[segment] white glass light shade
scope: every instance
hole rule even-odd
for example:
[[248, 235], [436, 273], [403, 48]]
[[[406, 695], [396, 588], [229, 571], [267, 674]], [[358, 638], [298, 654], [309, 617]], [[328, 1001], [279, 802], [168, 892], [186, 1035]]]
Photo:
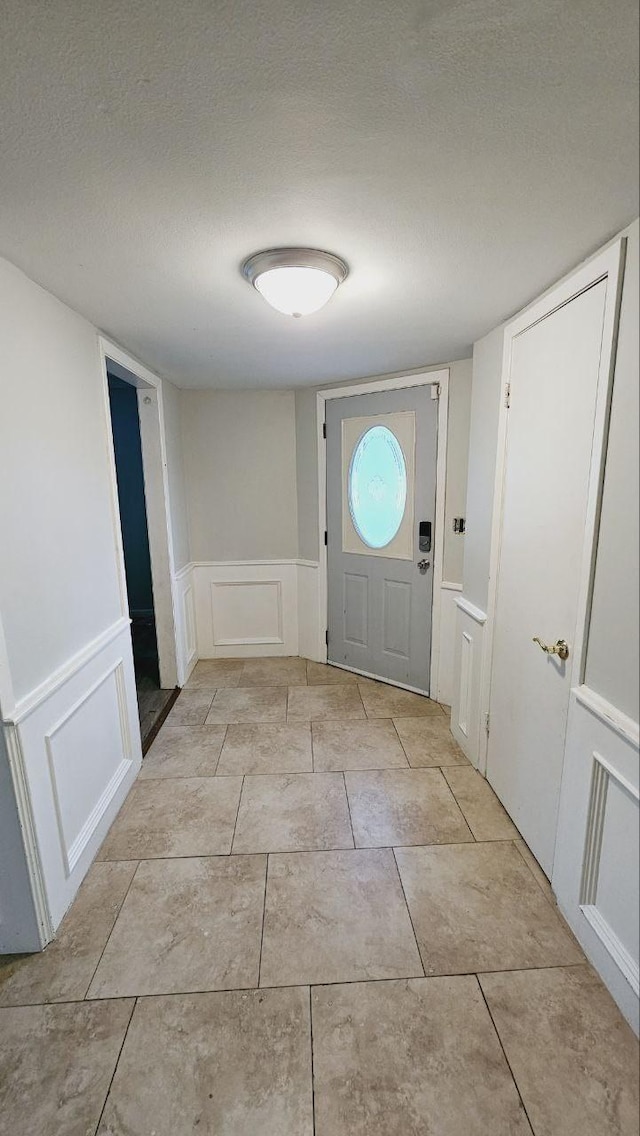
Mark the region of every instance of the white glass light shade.
[[256, 254], [247, 260], [243, 266], [243, 275], [273, 308], [287, 315], [296, 317], [310, 314], [317, 311], [325, 305], [348, 274], [347, 265], [341, 260], [332, 254], [312, 249], [274, 249]]
[[255, 281], [255, 287], [273, 308], [287, 315], [296, 316], [307, 315], [317, 311], [327, 303], [337, 288], [338, 282], [331, 274], [315, 268], [299, 267], [278, 267], [260, 274]]

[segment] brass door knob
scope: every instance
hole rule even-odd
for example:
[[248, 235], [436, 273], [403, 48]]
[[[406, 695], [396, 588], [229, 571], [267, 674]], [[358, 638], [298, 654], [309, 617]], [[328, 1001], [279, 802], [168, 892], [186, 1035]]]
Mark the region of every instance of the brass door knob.
[[555, 655], [559, 657], [563, 662], [569, 658], [570, 651], [568, 643], [564, 639], [560, 639], [553, 645], [548, 645], [542, 642], [540, 638], [534, 636], [533, 642], [539, 645], [546, 654]]

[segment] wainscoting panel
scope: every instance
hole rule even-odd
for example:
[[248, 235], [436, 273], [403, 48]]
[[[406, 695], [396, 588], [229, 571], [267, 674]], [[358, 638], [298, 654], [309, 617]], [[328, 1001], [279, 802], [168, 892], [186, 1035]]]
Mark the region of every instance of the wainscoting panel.
[[[51, 728], [45, 737], [50, 779], [58, 824], [61, 850], [67, 877], [71, 874], [132, 761], [132, 753], [127, 712], [123, 661], [119, 658], [106, 672]], [[91, 761], [78, 762], [78, 754], [91, 753]], [[96, 735], [96, 721], [104, 725]]]
[[[201, 562], [188, 565], [174, 576], [174, 591], [180, 648], [178, 662], [180, 685], [184, 685], [198, 658], [298, 655], [317, 661], [325, 661], [326, 611], [321, 610], [319, 562], [302, 560], [239, 562]], [[442, 588], [438, 698], [449, 706], [453, 700], [455, 639], [460, 585], [445, 583]]]
[[481, 730], [485, 729], [485, 725], [481, 720], [481, 692], [483, 640], [486, 615], [459, 595], [455, 601], [456, 610], [451, 727], [453, 735], [472, 764], [477, 768], [480, 760], [481, 748]]
[[316, 661], [326, 661], [325, 631], [326, 625], [326, 612], [320, 612], [319, 575], [319, 566], [317, 562], [300, 560], [297, 564], [298, 620], [298, 655]]
[[174, 575], [173, 589], [176, 629], [178, 685], [183, 687], [198, 659], [196, 623], [195, 590], [193, 576], [193, 566], [189, 564]]
[[298, 621], [298, 561], [253, 561], [245, 562], [197, 563], [192, 566], [197, 644], [198, 658], [275, 656], [297, 655], [299, 648]]
[[556, 849], [552, 883], [561, 908], [586, 953], [602, 977], [626, 1017], [638, 1032], [640, 1018], [638, 1001], [639, 983], [639, 832], [638, 726], [588, 688], [579, 686], [571, 694]]
[[437, 697], [438, 701], [448, 706], [452, 705], [453, 701], [457, 614], [458, 610], [456, 601], [460, 596], [462, 586], [456, 583], [444, 582], [441, 588], [440, 629], [440, 646], [438, 664], [438, 670]]
[[122, 619], [111, 636], [100, 637], [93, 652], [87, 648], [80, 662], [73, 661], [15, 707], [11, 724], [14, 741], [10, 753], [15, 781], [20, 778], [24, 786], [23, 803], [34, 833], [49, 918], [48, 938], [57, 928], [133, 782], [141, 761], [141, 750], [129, 623]]
[[211, 581], [212, 636], [214, 648], [243, 645], [284, 645], [283, 630], [283, 587], [281, 579], [267, 581], [253, 580]]

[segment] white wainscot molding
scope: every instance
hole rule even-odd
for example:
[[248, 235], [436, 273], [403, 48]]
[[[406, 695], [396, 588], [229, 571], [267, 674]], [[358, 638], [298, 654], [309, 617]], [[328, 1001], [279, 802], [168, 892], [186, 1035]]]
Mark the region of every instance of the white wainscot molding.
[[555, 856], [552, 883], [560, 907], [585, 952], [633, 1028], [639, 1031], [639, 824], [638, 725], [585, 685], [574, 689], [571, 694]]
[[439, 649], [438, 660], [438, 676], [436, 697], [438, 701], [448, 706], [452, 706], [454, 685], [457, 612], [458, 612], [457, 602], [462, 590], [462, 585], [446, 581], [441, 584]]
[[455, 599], [455, 626], [454, 639], [451, 729], [456, 740], [471, 763], [477, 768], [481, 762], [483, 750], [481, 740], [485, 726], [481, 719], [481, 702], [483, 642], [486, 614], [460, 595]]
[[129, 620], [122, 618], [15, 706], [5, 726], [10, 741], [9, 760], [31, 867], [32, 889], [42, 931], [42, 946], [53, 936], [126, 796], [140, 767], [141, 750]]
[[313, 562], [294, 560], [262, 560], [239, 562], [197, 562], [190, 567], [195, 599], [195, 621], [198, 658], [283, 656], [303, 654], [316, 659], [318, 648], [318, 565]]
[[198, 659], [198, 643], [197, 638], [194, 569], [191, 563], [173, 575], [173, 597], [176, 632], [178, 686], [184, 686]]
[[326, 613], [321, 612], [320, 571], [319, 562], [298, 560], [297, 567], [298, 609], [298, 655], [319, 662], [326, 661]]

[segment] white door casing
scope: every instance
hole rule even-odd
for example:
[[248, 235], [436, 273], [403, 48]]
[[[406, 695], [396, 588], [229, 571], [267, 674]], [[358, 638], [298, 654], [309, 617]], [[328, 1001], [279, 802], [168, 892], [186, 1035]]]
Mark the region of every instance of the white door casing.
[[327, 551], [324, 540], [327, 523], [326, 501], [327, 477], [325, 433], [327, 402], [352, 396], [424, 386], [434, 388], [438, 393], [438, 443], [436, 475], [435, 531], [432, 554], [433, 592], [432, 615], [432, 637], [430, 675], [430, 689], [435, 692], [438, 688], [441, 618], [441, 594], [443, 582], [444, 535], [449, 385], [449, 368], [435, 368], [427, 371], [376, 379], [318, 391], [316, 397], [317, 410], [316, 414], [318, 467], [318, 526], [319, 532], [318, 603], [319, 623], [316, 631], [319, 661], [326, 661], [325, 629], [328, 621], [328, 574]]
[[[428, 694], [433, 576], [431, 571], [434, 530], [438, 406], [429, 389], [421, 388], [357, 395], [331, 403], [327, 410], [327, 494], [329, 586], [329, 661]], [[429, 523], [428, 549], [419, 550], [418, 527], [420, 520]]]
[[107, 433], [114, 535], [119, 574], [122, 615], [128, 619], [129, 610], [122, 538], [108, 389], [107, 360], [115, 366], [114, 372], [137, 387], [138, 397], [153, 592], [161, 687], [172, 688], [184, 679], [178, 672], [178, 662], [184, 654], [179, 638], [179, 622], [175, 615], [179, 599], [175, 578], [173, 544], [170, 516], [170, 501], [167, 465], [162, 383], [159, 378], [117, 346], [100, 337], [99, 346]]
[[[590, 263], [511, 324], [505, 335], [504, 380], [510, 408], [503, 408], [496, 484], [490, 601], [485, 672], [489, 681], [490, 713], [487, 776], [547, 874], [552, 872], [570, 690], [581, 683], [611, 382], [612, 357], [619, 293], [621, 250], [620, 243]], [[565, 638], [571, 647], [568, 663], [545, 653], [532, 641], [536, 635], [549, 644]]]

